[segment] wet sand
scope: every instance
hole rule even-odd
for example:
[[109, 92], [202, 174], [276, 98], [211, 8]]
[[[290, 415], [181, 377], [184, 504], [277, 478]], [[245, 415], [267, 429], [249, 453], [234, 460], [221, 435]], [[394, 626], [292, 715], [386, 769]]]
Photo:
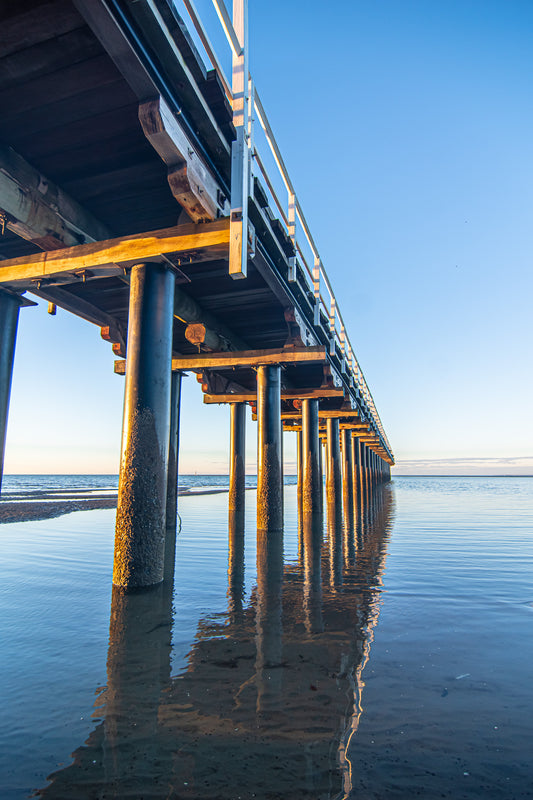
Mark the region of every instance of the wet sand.
[[[32, 521], [55, 518], [68, 513], [97, 509], [106, 509], [115, 508], [117, 504], [117, 494], [107, 495], [96, 495], [92, 493], [85, 494], [81, 491], [75, 491], [76, 497], [71, 499], [54, 499], [54, 493], [31, 493], [31, 500], [10, 500], [9, 496], [5, 499], [0, 501], [0, 524], [27, 521]], [[215, 494], [227, 492], [227, 488], [198, 490], [180, 489], [177, 494], [183, 496]], [[61, 491], [62, 496], [69, 492]]]

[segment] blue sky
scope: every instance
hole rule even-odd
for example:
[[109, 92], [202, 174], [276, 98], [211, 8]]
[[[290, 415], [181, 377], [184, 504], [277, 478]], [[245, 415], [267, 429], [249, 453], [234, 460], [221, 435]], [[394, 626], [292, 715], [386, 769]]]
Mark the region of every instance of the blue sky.
[[[532, 55], [533, 6], [531, 2], [476, 0], [361, 0], [325, 3], [250, 2], [250, 66], [338, 299], [348, 330], [399, 464], [397, 472], [533, 472], [531, 339], [533, 167]], [[60, 311], [54, 319], [42, 307], [21, 311], [6, 458], [6, 472], [115, 472], [118, 466], [123, 380], [113, 373], [111, 347], [99, 339], [99, 330]], [[193, 376], [184, 383], [181, 471], [227, 472], [228, 410], [204, 406]], [[248, 434], [251, 469], [255, 450], [255, 426], [250, 422]], [[287, 436], [286, 461], [293, 461], [293, 448]]]

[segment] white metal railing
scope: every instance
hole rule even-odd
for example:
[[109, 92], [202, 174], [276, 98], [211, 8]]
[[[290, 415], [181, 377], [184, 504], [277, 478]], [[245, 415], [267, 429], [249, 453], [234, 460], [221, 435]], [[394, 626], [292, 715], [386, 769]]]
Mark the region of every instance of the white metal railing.
[[[230, 16], [223, 0], [211, 0], [226, 36], [232, 55], [232, 80], [230, 84], [193, 0], [182, 0], [202, 45], [220, 80], [233, 111], [237, 137], [232, 149], [232, 187], [230, 233], [230, 271], [233, 277], [245, 277], [247, 253], [247, 197], [253, 193], [254, 164], [260, 173], [295, 249], [296, 257], [289, 263], [289, 280], [296, 280], [298, 264], [301, 268], [314, 298], [314, 324], [321, 325], [321, 312], [325, 315], [329, 323], [330, 353], [334, 354], [338, 345], [341, 352], [343, 371], [348, 371], [367, 407], [386, 447], [392, 452], [373, 399], [347, 334], [344, 322], [330, 282], [294, 188], [267, 116], [248, 69], [248, 42], [247, 0], [233, 0], [233, 14]], [[262, 158], [255, 145], [254, 122], [258, 120], [287, 194], [286, 202], [282, 202]], [[303, 232], [306, 246], [313, 266], [309, 266], [305, 251], [296, 234], [297, 222]]]

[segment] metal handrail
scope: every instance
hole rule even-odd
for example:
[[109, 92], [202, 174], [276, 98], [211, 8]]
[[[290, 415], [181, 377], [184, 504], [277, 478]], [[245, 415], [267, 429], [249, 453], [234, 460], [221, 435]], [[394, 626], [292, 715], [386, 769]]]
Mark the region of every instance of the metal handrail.
[[[381, 436], [383, 442], [392, 456], [392, 452], [374, 401], [350, 340], [332, 287], [290, 177], [263, 105], [249, 74], [249, 94], [253, 97], [252, 108], [262, 128], [288, 195], [287, 213], [277, 194], [264, 164], [254, 144], [251, 149], [251, 155], [258, 167], [300, 259], [311, 282], [308, 287], [315, 295], [316, 314], [319, 306], [323, 307], [329, 322], [330, 335], [333, 343], [338, 343], [342, 356], [348, 363], [356, 385]], [[200, 40], [221, 82], [228, 100], [233, 107], [233, 95], [231, 87], [196, 8], [192, 0], [182, 0]], [[239, 57], [244, 53], [223, 0], [212, 0], [234, 57]], [[294, 232], [297, 216], [314, 259], [315, 268], [312, 272]], [[327, 290], [329, 296], [325, 298], [320, 290], [321, 282]], [[251, 145], [252, 133], [250, 129], [248, 138]]]

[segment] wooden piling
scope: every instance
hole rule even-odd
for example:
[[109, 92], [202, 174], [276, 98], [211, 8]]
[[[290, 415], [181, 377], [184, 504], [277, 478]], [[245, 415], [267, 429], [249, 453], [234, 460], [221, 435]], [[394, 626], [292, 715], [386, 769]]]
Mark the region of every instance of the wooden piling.
[[126, 591], [154, 585], [163, 580], [164, 562], [165, 527], [170, 421], [171, 360], [174, 290], [174, 273], [166, 266], [151, 263], [135, 265], [131, 270], [126, 375], [122, 446], [116, 526], [113, 583]]
[[257, 372], [257, 416], [258, 426], [257, 527], [261, 530], [281, 530], [283, 526], [281, 443], [281, 423], [280, 366], [259, 366]]
[[0, 290], [0, 491], [2, 480], [10, 394], [11, 388], [19, 310], [22, 303], [22, 298]]
[[230, 477], [229, 500], [229, 510], [230, 514], [244, 509], [245, 501], [245, 441], [246, 407], [246, 403], [232, 403], [230, 406]]

